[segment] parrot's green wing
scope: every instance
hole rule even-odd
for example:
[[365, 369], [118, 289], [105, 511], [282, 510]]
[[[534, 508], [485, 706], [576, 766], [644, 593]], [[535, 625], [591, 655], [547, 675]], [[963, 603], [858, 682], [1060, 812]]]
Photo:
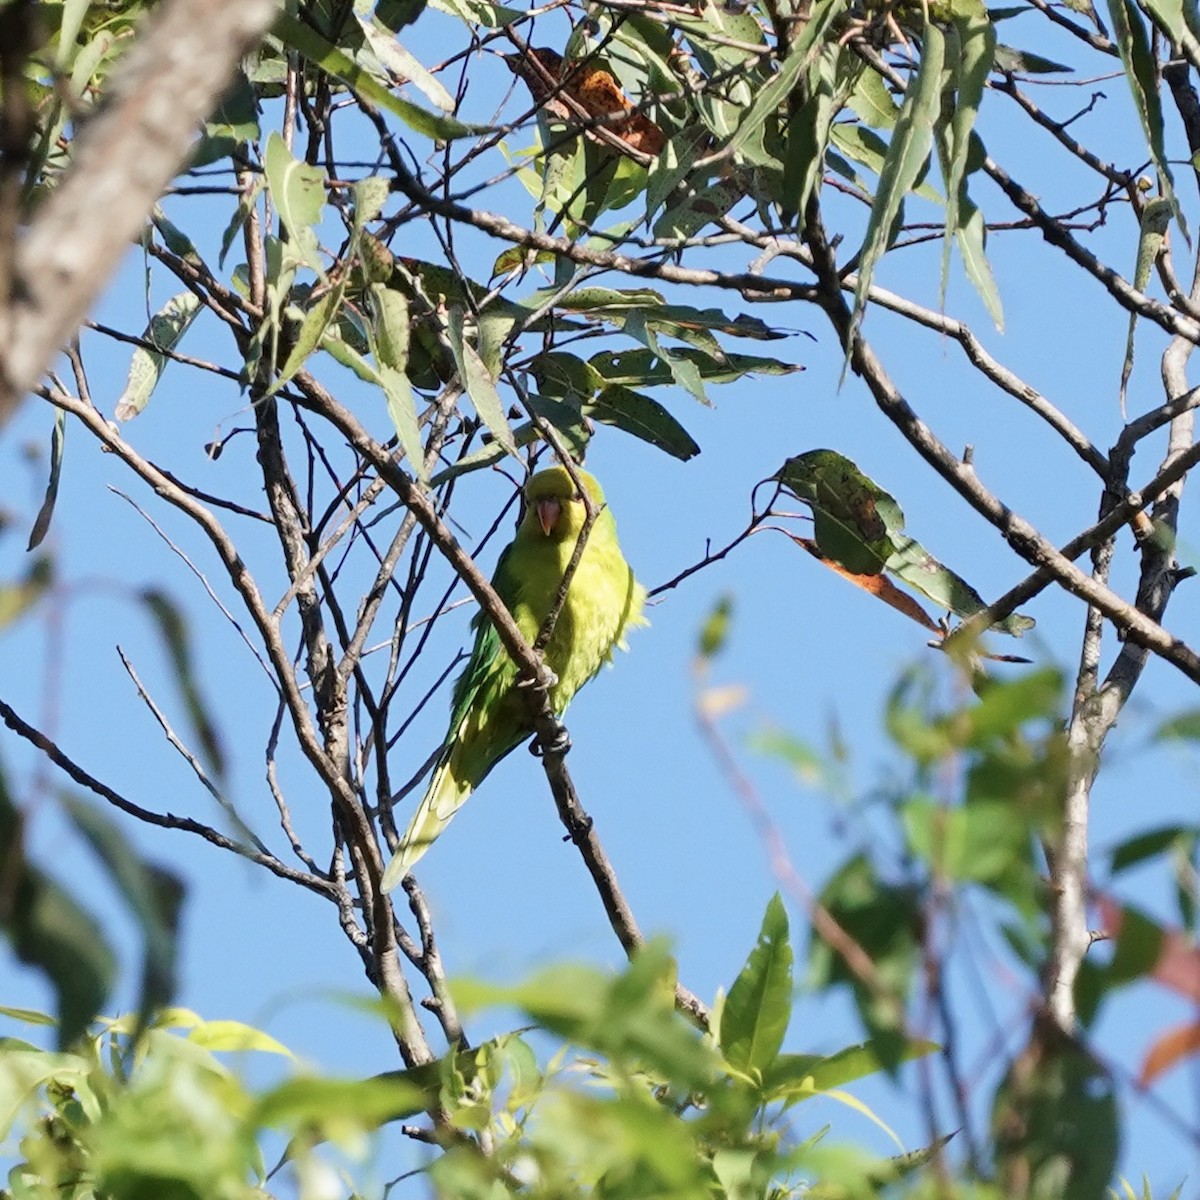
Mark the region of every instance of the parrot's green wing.
[[[486, 701], [502, 674], [516, 675], [516, 670], [504, 649], [494, 623], [481, 609], [473, 618], [471, 624], [475, 631], [475, 639], [468, 665], [456, 681], [452, 692], [451, 715], [443, 756], [443, 760], [458, 737], [458, 733], [474, 704]], [[512, 567], [513, 543], [500, 554], [491, 585], [511, 613], [518, 593], [518, 582]]]
[[[382, 884], [384, 892], [395, 887], [434, 841], [476, 787], [496, 763], [520, 743], [529, 726], [519, 699], [510, 695], [518, 669], [504, 649], [493, 622], [482, 610], [474, 617], [475, 639], [468, 664], [457, 680], [453, 689], [451, 718], [444, 744], [427, 790], [410, 821], [397, 852], [385, 872]], [[519, 578], [513, 564], [513, 543], [501, 554], [493, 578], [493, 588], [511, 611], [519, 594]]]

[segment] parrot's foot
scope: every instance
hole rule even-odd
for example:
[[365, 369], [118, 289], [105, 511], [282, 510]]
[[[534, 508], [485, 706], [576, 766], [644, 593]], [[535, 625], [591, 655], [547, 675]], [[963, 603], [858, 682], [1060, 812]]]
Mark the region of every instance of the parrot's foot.
[[516, 686], [524, 688], [537, 687], [543, 688], [548, 692], [560, 683], [557, 674], [542, 664], [540, 675], [535, 679], [522, 677], [517, 680]]
[[545, 753], [557, 756], [565, 755], [571, 748], [572, 743], [567, 729], [561, 722], [555, 721], [553, 735], [549, 742], [544, 746], [536, 736], [529, 747], [531, 753], [536, 757], [543, 757]]
[[578, 845], [584, 842], [592, 830], [594, 823], [593, 818], [589, 815], [584, 820], [577, 823], [561, 840]]

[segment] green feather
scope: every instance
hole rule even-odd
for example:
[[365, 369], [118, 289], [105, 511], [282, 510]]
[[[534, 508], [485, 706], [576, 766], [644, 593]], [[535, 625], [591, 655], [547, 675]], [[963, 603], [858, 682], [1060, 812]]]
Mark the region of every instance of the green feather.
[[[501, 643], [492, 622], [481, 613], [474, 618], [475, 640], [469, 663], [454, 687], [450, 725], [432, 779], [383, 878], [385, 892], [403, 879], [493, 767], [533, 732], [526, 699], [517, 687], [518, 670]], [[584, 471], [577, 472], [598, 512], [543, 657], [557, 681], [550, 690], [551, 706], [561, 716], [575, 694], [623, 644], [626, 629], [646, 622], [642, 614], [645, 592], [621, 554], [614, 520], [597, 481]], [[556, 598], [587, 513], [567, 470], [555, 466], [532, 477], [525, 488], [526, 510], [515, 536], [498, 561], [492, 584], [528, 643], [534, 643]], [[547, 530], [542, 520], [555, 517]]]

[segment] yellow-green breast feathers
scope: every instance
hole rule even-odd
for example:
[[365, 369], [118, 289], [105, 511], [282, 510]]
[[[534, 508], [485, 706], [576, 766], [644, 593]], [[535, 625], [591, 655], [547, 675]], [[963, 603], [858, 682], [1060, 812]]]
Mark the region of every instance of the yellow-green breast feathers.
[[[492, 624], [481, 612], [475, 619], [476, 637], [470, 661], [454, 687], [451, 720], [444, 747], [429, 785], [384, 876], [384, 890], [397, 886], [495, 764], [533, 732], [526, 699], [516, 687], [517, 668], [501, 644]], [[598, 511], [543, 658], [558, 682], [550, 690], [551, 707], [560, 715], [580, 688], [611, 658], [615, 646], [625, 647], [624, 634], [629, 627], [646, 623], [642, 614], [645, 592], [621, 554], [614, 520], [597, 481], [590, 474], [576, 470]], [[532, 645], [552, 607], [586, 519], [586, 508], [567, 469], [557, 465], [534, 475], [525, 486], [525, 513], [512, 543], [501, 553], [492, 584], [526, 639]]]

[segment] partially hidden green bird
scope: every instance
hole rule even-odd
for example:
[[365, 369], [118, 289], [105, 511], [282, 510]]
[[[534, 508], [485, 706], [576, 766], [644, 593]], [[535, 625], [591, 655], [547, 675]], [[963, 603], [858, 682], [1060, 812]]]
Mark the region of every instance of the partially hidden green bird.
[[[469, 663], [454, 686], [450, 727], [428, 788], [384, 874], [382, 886], [385, 892], [397, 887], [495, 765], [533, 732], [527, 701], [518, 684], [518, 669], [501, 643], [493, 623], [481, 612], [474, 617], [475, 639]], [[646, 622], [642, 614], [646, 593], [622, 555], [613, 518], [596, 478], [580, 469], [575, 470], [597, 513], [542, 658], [556, 680], [548, 694], [554, 711], [561, 716], [576, 692], [612, 659], [613, 647], [625, 648], [625, 631]], [[585, 505], [568, 470], [558, 465], [532, 475], [524, 488], [525, 510], [513, 541], [501, 554], [492, 582], [528, 643], [534, 643], [555, 601], [586, 519]]]

